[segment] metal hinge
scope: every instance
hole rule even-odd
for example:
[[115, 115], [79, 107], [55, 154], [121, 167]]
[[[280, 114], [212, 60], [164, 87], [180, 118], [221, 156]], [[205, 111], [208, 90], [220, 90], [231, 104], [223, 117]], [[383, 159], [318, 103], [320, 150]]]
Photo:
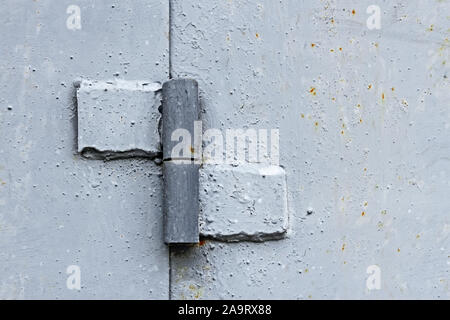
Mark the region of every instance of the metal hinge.
[[[192, 79], [173, 79], [162, 84], [153, 82], [116, 80], [110, 81], [77, 81], [78, 143], [78, 150], [85, 158], [107, 160], [134, 157], [146, 157], [162, 165], [164, 189], [163, 201], [164, 223], [164, 241], [168, 244], [185, 244], [198, 243], [201, 236], [222, 241], [260, 241], [280, 239], [286, 236], [288, 228], [288, 215], [286, 177], [284, 169], [279, 166], [261, 163], [219, 164], [205, 164], [202, 157], [202, 127], [198, 127], [200, 111], [197, 82]], [[181, 131], [194, 138], [193, 141], [180, 141], [179, 134], [173, 134]], [[183, 152], [174, 152], [181, 143], [187, 146]]]

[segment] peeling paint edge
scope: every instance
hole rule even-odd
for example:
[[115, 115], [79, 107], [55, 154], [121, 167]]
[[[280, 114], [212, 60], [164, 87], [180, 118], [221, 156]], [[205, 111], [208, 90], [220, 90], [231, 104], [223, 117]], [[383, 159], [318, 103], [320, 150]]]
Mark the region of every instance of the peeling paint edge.
[[84, 147], [80, 152], [81, 156], [87, 159], [94, 160], [113, 160], [120, 159], [133, 158], [140, 157], [138, 158], [157, 159], [162, 159], [162, 152], [155, 152], [147, 151], [140, 149], [132, 149], [123, 151], [105, 150], [99, 150], [95, 148], [91, 147]]

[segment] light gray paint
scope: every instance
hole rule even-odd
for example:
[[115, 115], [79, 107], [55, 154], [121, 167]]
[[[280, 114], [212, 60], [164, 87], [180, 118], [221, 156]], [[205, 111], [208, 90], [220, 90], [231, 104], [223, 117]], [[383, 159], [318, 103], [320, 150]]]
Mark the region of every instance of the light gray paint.
[[110, 81], [81, 81], [77, 90], [78, 140], [78, 151], [88, 158], [104, 158], [108, 159], [123, 158], [136, 155], [154, 158], [161, 153], [159, 127], [161, 115], [159, 109], [161, 105], [161, 84], [142, 81], [127, 81], [114, 79]]
[[[441, 0], [348, 1], [264, 0], [201, 1], [171, 0], [171, 63], [173, 76], [195, 78], [199, 83], [204, 128], [280, 128], [280, 162], [286, 172], [290, 229], [287, 239], [258, 243], [250, 242], [228, 243], [207, 240], [192, 248], [172, 248], [171, 285], [172, 298], [449, 298], [449, 138], [448, 22], [449, 2]], [[168, 248], [163, 244], [161, 202], [161, 168], [147, 159], [126, 159], [106, 162], [81, 158], [77, 151], [77, 127], [74, 79], [143, 79], [163, 82], [169, 78], [168, 1], [146, 0], [139, 1], [123, 0], [113, 4], [102, 1], [6, 0], [0, 12], [2, 35], [0, 72], [0, 298], [168, 298], [169, 288]], [[80, 292], [66, 289], [66, 267], [72, 264], [80, 265], [82, 288]], [[66, 8], [73, 4], [81, 6], [81, 30], [66, 29]], [[381, 30], [366, 29], [367, 8], [372, 3], [381, 6]], [[367, 266], [378, 265], [381, 271], [381, 290], [370, 291], [366, 288]]]
[[[172, 294], [174, 298], [312, 298], [449, 298], [449, 174], [450, 170], [449, 109], [449, 1], [333, 1], [263, 0], [203, 1], [173, 0], [172, 5], [172, 76], [198, 79], [203, 112], [204, 128], [280, 128], [280, 163], [286, 171], [291, 231], [286, 239], [259, 243], [223, 243], [208, 240], [195, 248], [172, 251]], [[366, 8], [373, 3], [381, 7], [381, 30], [368, 30]], [[381, 272], [381, 290], [366, 289], [367, 269], [369, 265], [379, 265]]]
[[[142, 79], [162, 82], [168, 79], [168, 3], [164, 1], [116, 1], [69, 0], [49, 1], [8, 0], [1, 3], [0, 20], [2, 31], [0, 70], [0, 298], [114, 298], [161, 299], [168, 298], [168, 251], [162, 240], [162, 189], [161, 168], [149, 160], [137, 159], [110, 161], [84, 160], [77, 152], [77, 124], [74, 80], [81, 79], [99, 80], [117, 78], [128, 80]], [[77, 264], [81, 270], [81, 291], [66, 288], [66, 267]], [[81, 30], [66, 29], [67, 6], [77, 4], [81, 10]]]
[[286, 179], [285, 172], [281, 167], [253, 163], [235, 166], [231, 165], [203, 165], [200, 171], [200, 209], [201, 215], [200, 232], [203, 237], [227, 241], [263, 241], [271, 239], [278, 239], [284, 237], [288, 227], [288, 217]]

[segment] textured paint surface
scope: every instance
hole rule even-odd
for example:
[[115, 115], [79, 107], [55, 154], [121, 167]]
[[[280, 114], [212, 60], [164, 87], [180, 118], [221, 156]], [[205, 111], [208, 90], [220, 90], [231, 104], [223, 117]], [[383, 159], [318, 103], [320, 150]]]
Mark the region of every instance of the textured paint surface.
[[159, 126], [161, 115], [159, 111], [161, 103], [160, 84], [141, 81], [133, 81], [114, 80], [106, 82], [90, 81], [81, 81], [77, 93], [78, 135], [78, 151], [86, 156], [94, 158], [124, 158], [134, 154], [154, 158], [161, 152], [160, 143]]
[[[338, 1], [334, 0], [251, 0], [201, 1], [172, 0], [171, 64], [173, 77], [194, 77], [199, 83], [204, 128], [280, 128], [280, 163], [286, 171], [290, 230], [286, 239], [259, 243], [249, 242], [229, 243], [207, 240], [192, 248], [173, 248], [171, 255], [171, 290], [173, 298], [449, 298], [450, 117], [449, 108], [449, 0]], [[149, 160], [133, 159], [103, 162], [83, 159], [77, 152], [77, 126], [74, 79], [167, 80], [169, 74], [168, 1], [146, 0], [139, 1], [59, 0], [5, 0], [0, 13], [2, 32], [0, 79], [0, 298], [168, 298], [169, 289], [169, 253], [162, 240], [161, 168]], [[67, 289], [65, 270], [71, 264], [81, 268], [81, 291]], [[67, 6], [77, 4], [81, 10], [81, 30], [66, 29]], [[374, 4], [381, 7], [381, 30], [368, 30], [366, 7]], [[366, 287], [367, 267], [375, 264], [381, 269], [381, 290], [370, 290]]]
[[[286, 171], [291, 230], [286, 239], [259, 243], [241, 242], [232, 244], [208, 241], [197, 247], [172, 251], [172, 297], [177, 298], [208, 299], [213, 298], [449, 298], [449, 196], [450, 182], [449, 43], [449, 1], [300, 1], [296, 0], [270, 1], [203, 1], [174, 0], [172, 4], [172, 76], [186, 76], [198, 79], [203, 110], [204, 128], [280, 128], [280, 163]], [[377, 4], [381, 9], [381, 30], [369, 30], [366, 25], [368, 5]], [[375, 264], [381, 269], [381, 289], [371, 291], [366, 287], [367, 267]]]
[[243, 240], [260, 241], [283, 238], [288, 228], [288, 217], [286, 179], [284, 170], [280, 167], [261, 164], [243, 164], [238, 166], [224, 165], [204, 165], [200, 171], [200, 211], [201, 215], [200, 232], [202, 236], [215, 239], [229, 241], [239, 241]]
[[[128, 299], [168, 298], [168, 251], [162, 240], [161, 192], [162, 187], [161, 170], [153, 161], [138, 159], [110, 161], [85, 160], [77, 152], [77, 126], [74, 79], [111, 79], [165, 81], [168, 77], [168, 3], [164, 1], [118, 1], [113, 4], [108, 1], [79, 0], [75, 1], [21, 0], [2, 1], [0, 16], [2, 35], [0, 69], [0, 298], [119, 298]], [[81, 30], [66, 29], [67, 6], [77, 4], [81, 10]], [[69, 290], [66, 285], [68, 265], [79, 265], [81, 273], [81, 290]]]

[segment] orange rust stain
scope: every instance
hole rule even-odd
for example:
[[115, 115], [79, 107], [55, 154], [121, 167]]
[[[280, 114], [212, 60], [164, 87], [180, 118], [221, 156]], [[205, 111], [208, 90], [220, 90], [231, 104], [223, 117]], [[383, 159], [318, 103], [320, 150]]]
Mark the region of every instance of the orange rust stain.
[[363, 121], [361, 117], [359, 121], [361, 124]]
[[331, 23], [335, 24], [333, 23], [335, 22], [334, 18], [331, 18]]
[[369, 84], [368, 87], [369, 91], [372, 87], [372, 84]]
[[341, 46], [339, 49], [339, 51], [342, 51], [343, 50]]
[[191, 145], [190, 150], [192, 154], [193, 152], [194, 154], [195, 150]]
[[392, 86], [391, 91], [395, 91], [395, 88], [393, 87]]
[[198, 244], [198, 246], [204, 246], [206, 244], [206, 240], [200, 240]]
[[356, 13], [355, 9], [352, 10], [352, 15], [355, 15]]
[[361, 216], [365, 216], [365, 212], [364, 210], [361, 214]]
[[317, 127], [318, 127], [319, 123], [316, 121], [314, 125]]
[[317, 45], [315, 43], [311, 43], [311, 47], [315, 47]]
[[315, 87], [311, 87], [311, 89], [309, 91], [312, 95], [316, 95], [316, 88]]
[[255, 34], [256, 38], [259, 38], [259, 34], [257, 33]]
[[360, 108], [361, 106], [361, 104], [357, 104], [357, 107]]
[[344, 243], [342, 246], [341, 250], [344, 251], [345, 249], [346, 244]]
[[385, 98], [385, 94], [383, 92], [381, 96], [384, 101]]

